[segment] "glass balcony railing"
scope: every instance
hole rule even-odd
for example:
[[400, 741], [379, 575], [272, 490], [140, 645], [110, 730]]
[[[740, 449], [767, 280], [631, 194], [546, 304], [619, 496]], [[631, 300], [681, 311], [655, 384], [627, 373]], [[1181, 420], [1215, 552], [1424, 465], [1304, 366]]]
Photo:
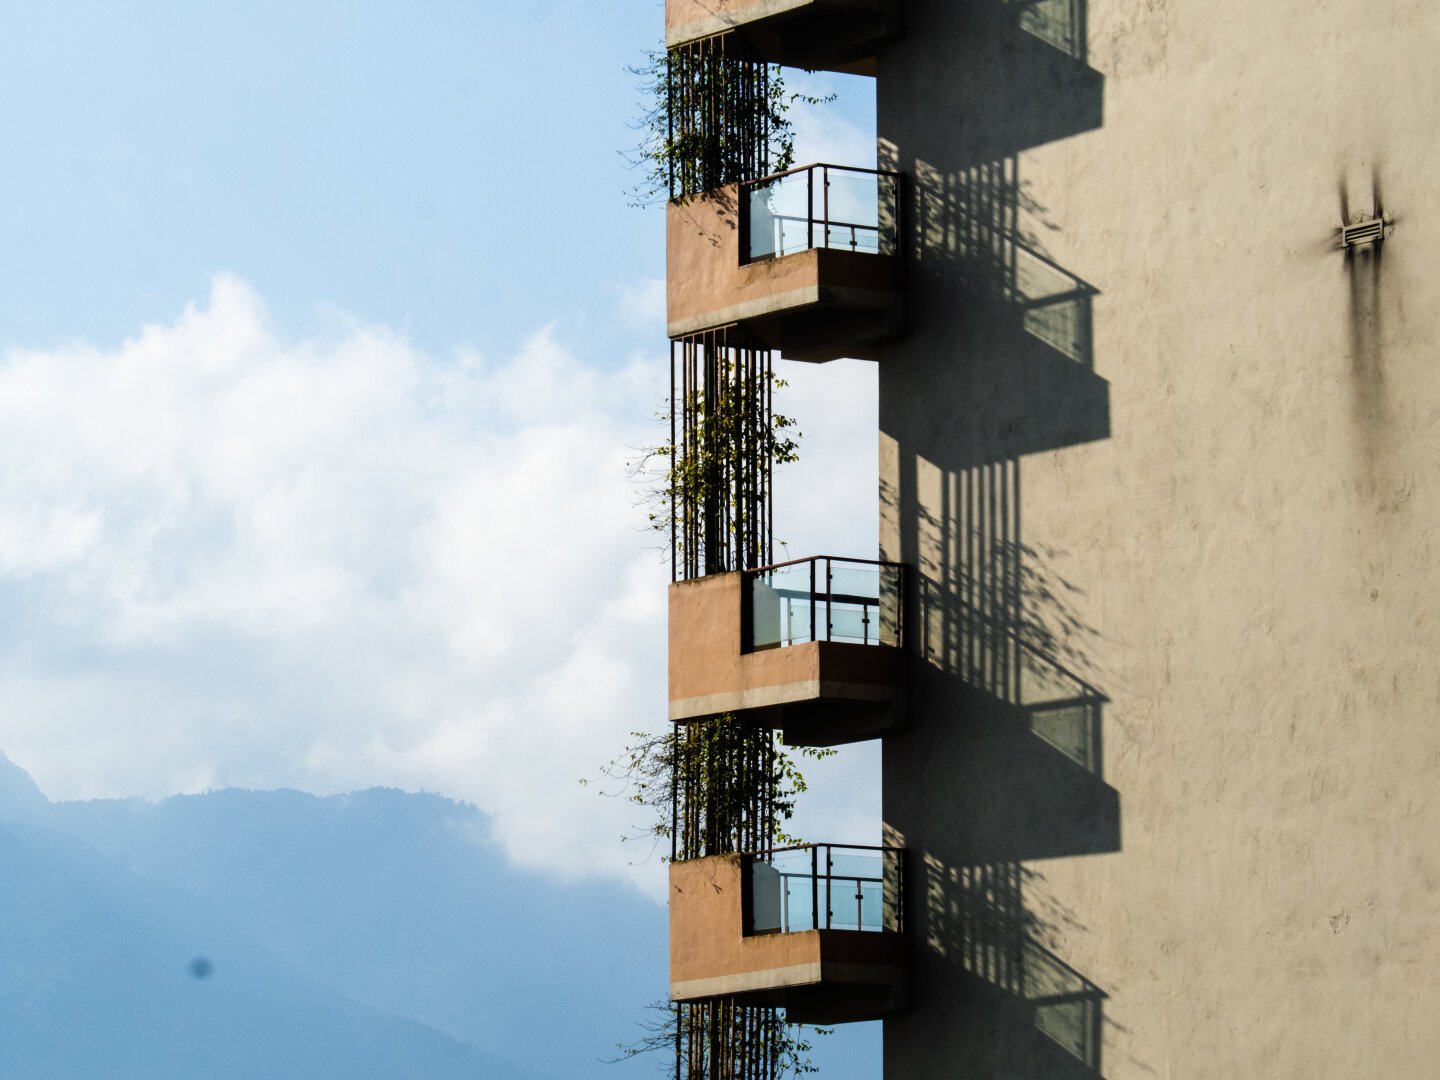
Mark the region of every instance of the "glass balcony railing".
[[750, 880], [749, 902], [746, 914], [746, 932], [751, 935], [799, 932], [818, 929], [882, 932], [899, 932], [902, 928], [903, 896], [903, 848], [814, 844], [755, 853], [747, 857]]
[[753, 651], [817, 641], [896, 646], [902, 645], [901, 613], [904, 590], [904, 565], [895, 563], [827, 557], [811, 557], [747, 572], [749, 648]]
[[816, 247], [886, 255], [899, 253], [901, 173], [815, 163], [741, 185], [742, 231], [741, 258], [746, 263], [781, 257]]

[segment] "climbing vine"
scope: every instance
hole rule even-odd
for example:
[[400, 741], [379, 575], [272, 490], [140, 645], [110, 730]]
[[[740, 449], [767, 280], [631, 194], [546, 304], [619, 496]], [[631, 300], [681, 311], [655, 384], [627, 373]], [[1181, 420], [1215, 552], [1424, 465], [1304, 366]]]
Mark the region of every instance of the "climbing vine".
[[834, 98], [787, 90], [782, 68], [738, 56], [732, 35], [721, 35], [669, 49], [647, 51], [642, 63], [628, 69], [639, 81], [641, 110], [630, 126], [639, 133], [640, 141], [624, 155], [642, 176], [629, 193], [632, 206], [650, 206], [666, 199], [683, 200], [721, 186], [783, 172], [794, 164], [795, 133], [789, 111], [797, 104], [818, 105]]
[[770, 351], [757, 347], [732, 328], [695, 335], [672, 343], [672, 402], [660, 419], [670, 428], [668, 441], [641, 449], [631, 463], [632, 475], [640, 484], [650, 528], [669, 537], [673, 577], [679, 580], [773, 563], [773, 467], [798, 460], [800, 433], [793, 418], [774, 411], [773, 398], [786, 382], [773, 374]]
[[[732, 325], [673, 341], [667, 442], [643, 449], [631, 469], [644, 482], [651, 528], [669, 535], [673, 577], [679, 580], [773, 563], [773, 467], [796, 460], [798, 435], [792, 419], [773, 410], [775, 379], [770, 349]], [[634, 206], [679, 200], [790, 168], [795, 158], [791, 106], [827, 100], [787, 91], [780, 68], [745, 57], [737, 35], [724, 34], [653, 53], [631, 71], [641, 79], [640, 142], [628, 156], [642, 176], [630, 195]], [[635, 733], [626, 749], [600, 771], [628, 799], [653, 813], [638, 835], [669, 842], [671, 860], [756, 851], [793, 841], [783, 830], [806, 783], [774, 730], [720, 715], [675, 725], [666, 734]], [[723, 997], [698, 1002], [659, 1003], [639, 1042], [620, 1047], [621, 1057], [672, 1048], [675, 1080], [766, 1080], [812, 1072], [807, 1039], [774, 1008]], [[820, 758], [832, 751], [803, 750]]]

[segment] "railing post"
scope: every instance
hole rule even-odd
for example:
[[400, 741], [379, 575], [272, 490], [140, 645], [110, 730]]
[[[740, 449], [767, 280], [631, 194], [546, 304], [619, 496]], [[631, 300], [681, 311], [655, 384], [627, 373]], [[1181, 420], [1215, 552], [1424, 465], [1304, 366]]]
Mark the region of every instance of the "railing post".
[[813, 196], [814, 166], [807, 170], [807, 215], [808, 248], [814, 248], [814, 200]]
[[822, 248], [830, 248], [828, 198], [829, 187], [828, 170], [828, 164], [822, 167], [822, 181], [823, 191], [822, 196], [823, 216]]
[[749, 197], [746, 183], [742, 182], [737, 186], [738, 198], [737, 215], [739, 230], [740, 265], [747, 265], [750, 261], [752, 246], [750, 236]]
[[818, 884], [819, 880], [818, 869], [818, 845], [811, 847], [812, 858], [812, 928], [818, 930], [820, 926], [818, 915]]
[[810, 632], [812, 641], [820, 641], [816, 619], [816, 576], [815, 572], [816, 560], [812, 559], [809, 563], [809, 574], [810, 578], [809, 591], [810, 617]]
[[832, 560], [827, 557], [825, 581], [826, 587], [826, 642], [832, 640], [833, 634], [833, 614], [832, 607], [833, 585], [833, 569]]

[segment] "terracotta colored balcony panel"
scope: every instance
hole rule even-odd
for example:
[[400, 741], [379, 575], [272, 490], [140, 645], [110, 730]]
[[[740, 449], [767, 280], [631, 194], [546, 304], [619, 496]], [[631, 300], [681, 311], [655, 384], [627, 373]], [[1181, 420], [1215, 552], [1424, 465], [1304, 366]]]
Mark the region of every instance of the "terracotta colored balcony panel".
[[750, 855], [725, 855], [673, 863], [670, 869], [671, 999], [685, 1002], [727, 995], [748, 1003], [782, 1006], [791, 1022], [827, 1024], [876, 1019], [906, 1007], [908, 994], [909, 946], [902, 929], [903, 851], [892, 849], [813, 845]]
[[818, 557], [748, 572], [711, 575], [672, 585], [670, 595], [669, 718], [680, 721], [727, 713], [768, 726], [782, 728], [787, 744], [829, 746], [877, 737], [903, 724], [904, 657], [900, 618], [905, 568], [895, 564]]
[[737, 52], [749, 58], [792, 67], [874, 75], [877, 49], [900, 35], [902, 0], [666, 0], [666, 44], [671, 47], [728, 32], [739, 38]]
[[741, 185], [730, 185], [667, 207], [667, 329], [671, 339], [731, 325], [741, 325], [763, 344], [790, 359], [822, 362], [846, 356], [873, 360], [876, 345], [904, 332], [904, 267], [900, 249], [903, 176], [895, 173], [815, 164]]

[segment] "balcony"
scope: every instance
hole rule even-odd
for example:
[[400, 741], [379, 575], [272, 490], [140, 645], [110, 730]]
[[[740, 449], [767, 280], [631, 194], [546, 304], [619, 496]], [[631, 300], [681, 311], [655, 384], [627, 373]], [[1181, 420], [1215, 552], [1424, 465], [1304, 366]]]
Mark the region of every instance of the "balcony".
[[735, 51], [746, 58], [805, 69], [874, 75], [876, 50], [899, 35], [901, 0], [666, 0], [666, 45], [670, 48], [729, 31], [738, 39]]
[[899, 564], [826, 557], [804, 559], [746, 572], [711, 575], [671, 585], [669, 607], [670, 719], [681, 721], [728, 713], [766, 726], [782, 728], [789, 745], [831, 746], [878, 737], [903, 723], [904, 647], [902, 616], [906, 568]]
[[733, 995], [746, 1003], [783, 1006], [790, 1022], [828, 1024], [881, 1018], [907, 1005], [909, 952], [903, 930], [904, 850], [818, 844], [744, 855], [725, 855], [673, 863], [670, 870], [671, 998], [680, 1002]]
[[874, 359], [876, 345], [903, 332], [904, 266], [902, 256], [903, 175], [894, 172], [816, 164], [738, 185], [729, 185], [667, 208], [667, 330], [672, 339], [731, 325], [742, 326], [763, 344], [789, 359], [822, 362], [845, 356]]

